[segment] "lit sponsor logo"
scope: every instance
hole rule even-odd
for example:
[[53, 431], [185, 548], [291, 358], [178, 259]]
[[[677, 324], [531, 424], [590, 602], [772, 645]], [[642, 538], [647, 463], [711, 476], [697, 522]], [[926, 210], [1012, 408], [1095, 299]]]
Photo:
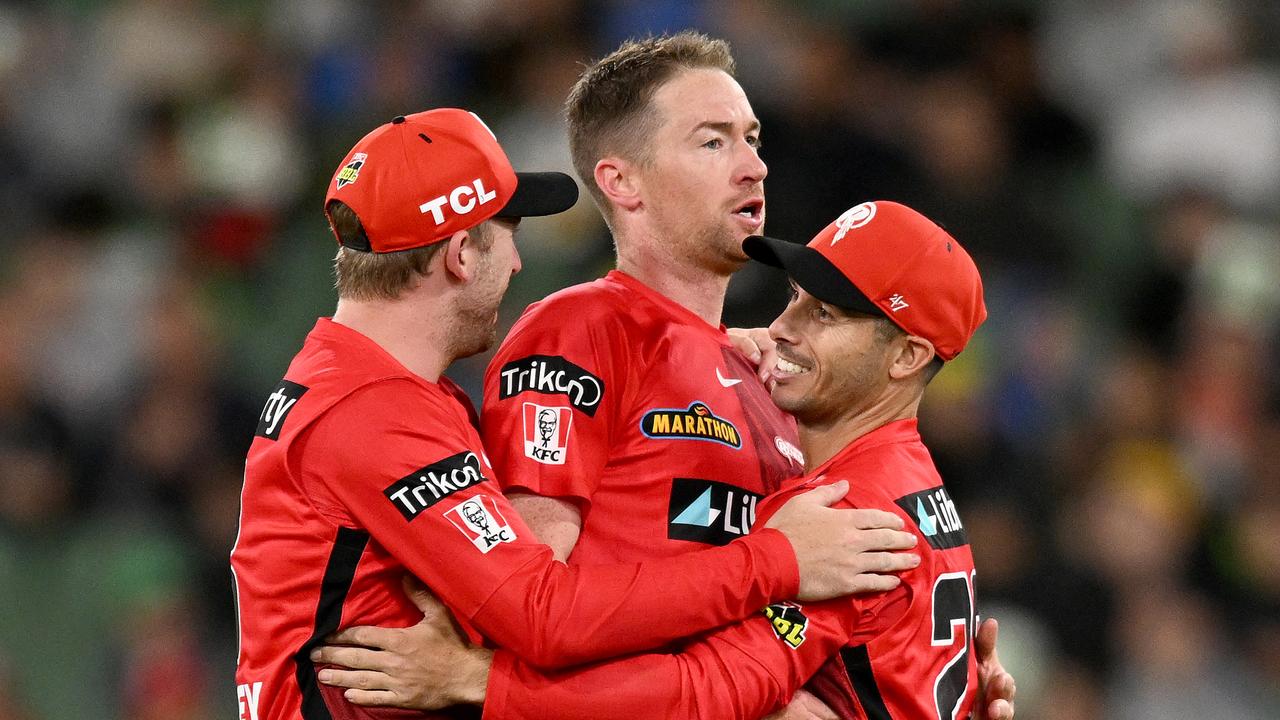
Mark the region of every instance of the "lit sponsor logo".
[[499, 544], [514, 542], [517, 536], [493, 500], [486, 495], [480, 494], [467, 499], [445, 513], [446, 519], [468, 538], [481, 552], [486, 554]]
[[448, 193], [421, 204], [418, 210], [424, 214], [430, 214], [436, 226], [444, 225], [446, 218], [443, 210], [446, 202], [455, 215], [464, 215], [468, 214], [478, 207], [493, 201], [496, 197], [496, 192], [485, 188], [481, 179], [477, 178], [470, 183], [458, 186]]
[[358, 178], [361, 169], [367, 160], [367, 153], [357, 153], [352, 156], [351, 161], [342, 168], [337, 175], [336, 184], [336, 189], [340, 189], [355, 182]]
[[506, 363], [499, 372], [499, 399], [506, 399], [527, 391], [548, 395], [562, 395], [568, 398], [571, 405], [589, 416], [594, 417], [603, 395], [604, 384], [600, 378], [560, 356], [533, 355]]
[[238, 708], [238, 719], [243, 720], [259, 720], [259, 707], [263, 683], [260, 681], [249, 684], [237, 684]]
[[296, 403], [309, 388], [287, 380], [282, 380], [269, 397], [260, 415], [255, 435], [273, 440], [278, 440], [283, 423]]
[[775, 635], [784, 643], [793, 649], [797, 649], [804, 642], [808, 621], [800, 606], [789, 602], [770, 604], [761, 611], [770, 621]]
[[446, 458], [416, 471], [392, 484], [384, 490], [384, 494], [392, 503], [407, 521], [411, 521], [423, 512], [445, 498], [458, 491], [487, 480], [483, 473], [479, 458], [474, 452], [466, 451]]
[[913, 519], [921, 534], [934, 549], [948, 549], [968, 544], [967, 538], [954, 504], [944, 486], [939, 486], [897, 498], [894, 502]]
[[675, 478], [672, 482], [668, 516], [668, 538], [716, 545], [724, 545], [748, 533], [755, 520], [757, 502], [762, 496], [727, 483], [701, 479]]
[[686, 409], [653, 409], [646, 413], [641, 419], [641, 431], [648, 437], [658, 439], [688, 439], [712, 441], [737, 449], [741, 448], [741, 438], [737, 428], [731, 422], [715, 415], [704, 402], [695, 402]]
[[524, 452], [526, 456], [540, 463], [564, 465], [573, 411], [568, 407], [560, 406], [549, 407], [527, 402], [523, 404]]

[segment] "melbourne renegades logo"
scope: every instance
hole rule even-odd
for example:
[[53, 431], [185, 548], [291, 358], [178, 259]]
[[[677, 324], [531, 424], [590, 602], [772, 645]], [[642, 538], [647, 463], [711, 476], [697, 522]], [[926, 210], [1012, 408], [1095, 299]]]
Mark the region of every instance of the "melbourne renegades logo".
[[493, 500], [486, 495], [480, 494], [467, 499], [444, 514], [447, 519], [485, 555], [499, 544], [514, 542], [517, 536]]
[[572, 409], [564, 406], [544, 406], [527, 402], [523, 406], [524, 452], [526, 456], [540, 463], [561, 465], [565, 464], [567, 445], [572, 419]]

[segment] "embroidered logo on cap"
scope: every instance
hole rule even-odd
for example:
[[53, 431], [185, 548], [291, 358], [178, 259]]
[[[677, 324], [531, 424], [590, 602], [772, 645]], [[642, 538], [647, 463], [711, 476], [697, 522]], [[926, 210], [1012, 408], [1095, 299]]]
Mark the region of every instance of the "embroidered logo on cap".
[[337, 176], [336, 188], [340, 189], [355, 182], [358, 178], [361, 169], [367, 160], [367, 153], [355, 153], [350, 162], [344, 166]]
[[876, 204], [872, 202], [865, 202], [847, 210], [838, 217], [835, 223], [839, 229], [830, 242], [832, 246], [842, 239], [849, 231], [866, 225], [873, 219], [876, 213]]

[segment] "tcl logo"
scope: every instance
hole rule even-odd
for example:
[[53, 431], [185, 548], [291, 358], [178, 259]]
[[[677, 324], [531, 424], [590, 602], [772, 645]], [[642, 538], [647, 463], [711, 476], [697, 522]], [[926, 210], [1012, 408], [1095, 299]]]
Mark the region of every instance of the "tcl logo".
[[443, 209], [447, 203], [455, 215], [464, 215], [469, 213], [478, 206], [488, 203], [496, 198], [496, 192], [485, 188], [481, 179], [477, 178], [471, 184], [458, 186], [446, 195], [442, 195], [419, 206], [420, 213], [430, 213], [436, 226], [444, 225], [445, 221], [445, 215]]

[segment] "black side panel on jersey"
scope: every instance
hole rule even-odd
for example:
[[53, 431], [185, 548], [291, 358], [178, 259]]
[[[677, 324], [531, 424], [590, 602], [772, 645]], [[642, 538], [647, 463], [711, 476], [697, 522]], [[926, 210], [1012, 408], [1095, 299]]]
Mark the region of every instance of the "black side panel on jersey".
[[319, 690], [315, 667], [309, 656], [312, 650], [323, 643], [325, 637], [338, 630], [346, 597], [350, 590], [358, 564], [370, 538], [368, 532], [343, 527], [339, 527], [322, 581], [320, 596], [316, 611], [314, 635], [294, 654], [296, 676], [301, 696], [301, 712], [303, 720], [332, 720], [332, 716]]
[[851, 684], [868, 720], [893, 720], [876, 683], [866, 645], [843, 648], [840, 652]]

